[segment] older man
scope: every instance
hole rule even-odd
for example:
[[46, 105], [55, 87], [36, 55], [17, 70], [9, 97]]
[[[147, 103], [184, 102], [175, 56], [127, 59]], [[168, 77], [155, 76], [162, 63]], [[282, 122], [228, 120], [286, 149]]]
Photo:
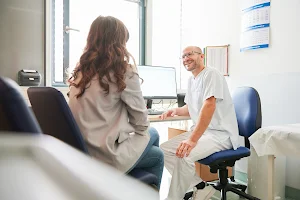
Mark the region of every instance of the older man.
[[165, 166], [171, 174], [172, 178], [167, 200], [182, 200], [185, 194], [189, 189], [194, 188], [193, 200], [206, 200], [210, 198], [215, 191], [213, 187], [205, 184], [195, 172], [195, 161], [202, 159], [216, 152], [228, 149], [235, 149], [239, 146], [238, 141], [238, 129], [236, 116], [231, 96], [225, 78], [216, 69], [204, 66], [204, 55], [199, 47], [191, 46], [184, 49], [182, 57], [185, 68], [193, 74], [188, 81], [188, 87], [185, 99], [186, 106], [169, 110], [160, 116], [162, 120], [173, 115], [190, 116], [194, 124], [191, 130], [175, 137], [161, 145], [165, 155]]

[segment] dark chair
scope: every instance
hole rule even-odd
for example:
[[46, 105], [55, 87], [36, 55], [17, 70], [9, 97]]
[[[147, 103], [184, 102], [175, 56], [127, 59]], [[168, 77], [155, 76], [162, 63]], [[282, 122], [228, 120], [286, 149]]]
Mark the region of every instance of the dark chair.
[[[210, 183], [210, 185], [214, 186], [217, 190], [221, 191], [221, 200], [226, 200], [226, 192], [230, 191], [240, 196], [250, 200], [259, 200], [259, 198], [254, 197], [245, 193], [247, 186], [233, 183], [229, 183], [228, 178], [228, 171], [227, 167], [233, 167], [236, 161], [242, 158], [250, 156], [250, 144], [248, 138], [257, 130], [261, 127], [262, 120], [261, 109], [261, 105], [260, 98], [258, 92], [254, 88], [248, 87], [238, 87], [234, 92], [232, 96], [236, 114], [237, 118], [239, 131], [239, 135], [245, 138], [245, 147], [240, 147], [235, 150], [226, 150], [219, 152], [213, 154], [204, 159], [198, 161], [199, 163], [210, 166], [210, 173], [218, 173], [219, 179], [218, 183]], [[187, 199], [193, 194], [187, 193], [184, 199]]]
[[[71, 112], [69, 107], [62, 93], [54, 88], [50, 87], [30, 87], [27, 91], [32, 108], [42, 129], [43, 132], [61, 140], [76, 148], [84, 153], [88, 154], [88, 150], [84, 141], [81, 133]], [[139, 169], [134, 169], [128, 174], [147, 184], [157, 186], [158, 180], [156, 176], [143, 170]]]
[[20, 91], [20, 87], [12, 80], [8, 78], [0, 77], [0, 131], [9, 131], [29, 133], [42, 133], [40, 128], [34, 115], [26, 103]]

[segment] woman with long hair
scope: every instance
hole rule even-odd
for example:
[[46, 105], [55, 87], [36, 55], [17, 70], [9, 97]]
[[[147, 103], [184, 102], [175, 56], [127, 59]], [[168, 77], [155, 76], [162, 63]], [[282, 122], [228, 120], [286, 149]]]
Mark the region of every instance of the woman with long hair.
[[133, 58], [127, 50], [126, 45], [129, 38], [129, 33], [125, 25], [119, 20], [110, 16], [99, 16], [92, 23], [87, 39], [87, 43], [83, 53], [70, 79], [69, 106], [82, 133], [88, 148], [90, 154], [98, 159], [111, 165], [123, 172], [128, 173], [134, 168], [143, 168], [144, 170], [154, 174], [158, 177], [159, 181], [158, 187], [160, 186], [164, 163], [163, 153], [159, 147], [159, 136], [157, 131], [153, 128], [149, 128], [148, 114], [140, 85], [140, 78], [137, 73], [136, 66], [129, 64], [131, 58], [135, 64]]

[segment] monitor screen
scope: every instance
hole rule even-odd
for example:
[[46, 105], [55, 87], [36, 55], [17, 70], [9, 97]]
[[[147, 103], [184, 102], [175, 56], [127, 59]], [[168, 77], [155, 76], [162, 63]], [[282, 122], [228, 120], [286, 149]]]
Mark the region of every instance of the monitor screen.
[[176, 99], [177, 97], [176, 76], [176, 72], [175, 68], [171, 67], [148, 66], [138, 66], [138, 71], [139, 75], [144, 81], [141, 85], [142, 92], [145, 99]]

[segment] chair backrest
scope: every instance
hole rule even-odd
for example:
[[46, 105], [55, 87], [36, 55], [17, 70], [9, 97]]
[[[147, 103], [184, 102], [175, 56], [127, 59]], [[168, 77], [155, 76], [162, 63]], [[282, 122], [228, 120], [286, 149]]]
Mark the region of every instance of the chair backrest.
[[74, 147], [83, 152], [88, 153], [87, 148], [82, 136], [79, 128], [72, 114], [68, 104], [65, 99], [62, 93], [56, 89], [51, 87], [30, 87], [27, 91], [30, 102], [33, 110], [42, 129], [43, 133], [50, 135]]
[[29, 133], [42, 133], [38, 123], [34, 115], [26, 103], [20, 91], [20, 87], [12, 80], [8, 78], [0, 77], [0, 130]]
[[261, 128], [262, 121], [261, 106], [260, 98], [258, 93], [254, 88], [250, 87], [239, 87], [234, 90], [232, 97], [234, 105], [237, 118], [239, 131], [239, 135], [243, 136], [247, 139], [246, 141], [246, 145], [249, 149], [249, 144], [247, 144], [248, 139], [254, 132], [260, 128]]

